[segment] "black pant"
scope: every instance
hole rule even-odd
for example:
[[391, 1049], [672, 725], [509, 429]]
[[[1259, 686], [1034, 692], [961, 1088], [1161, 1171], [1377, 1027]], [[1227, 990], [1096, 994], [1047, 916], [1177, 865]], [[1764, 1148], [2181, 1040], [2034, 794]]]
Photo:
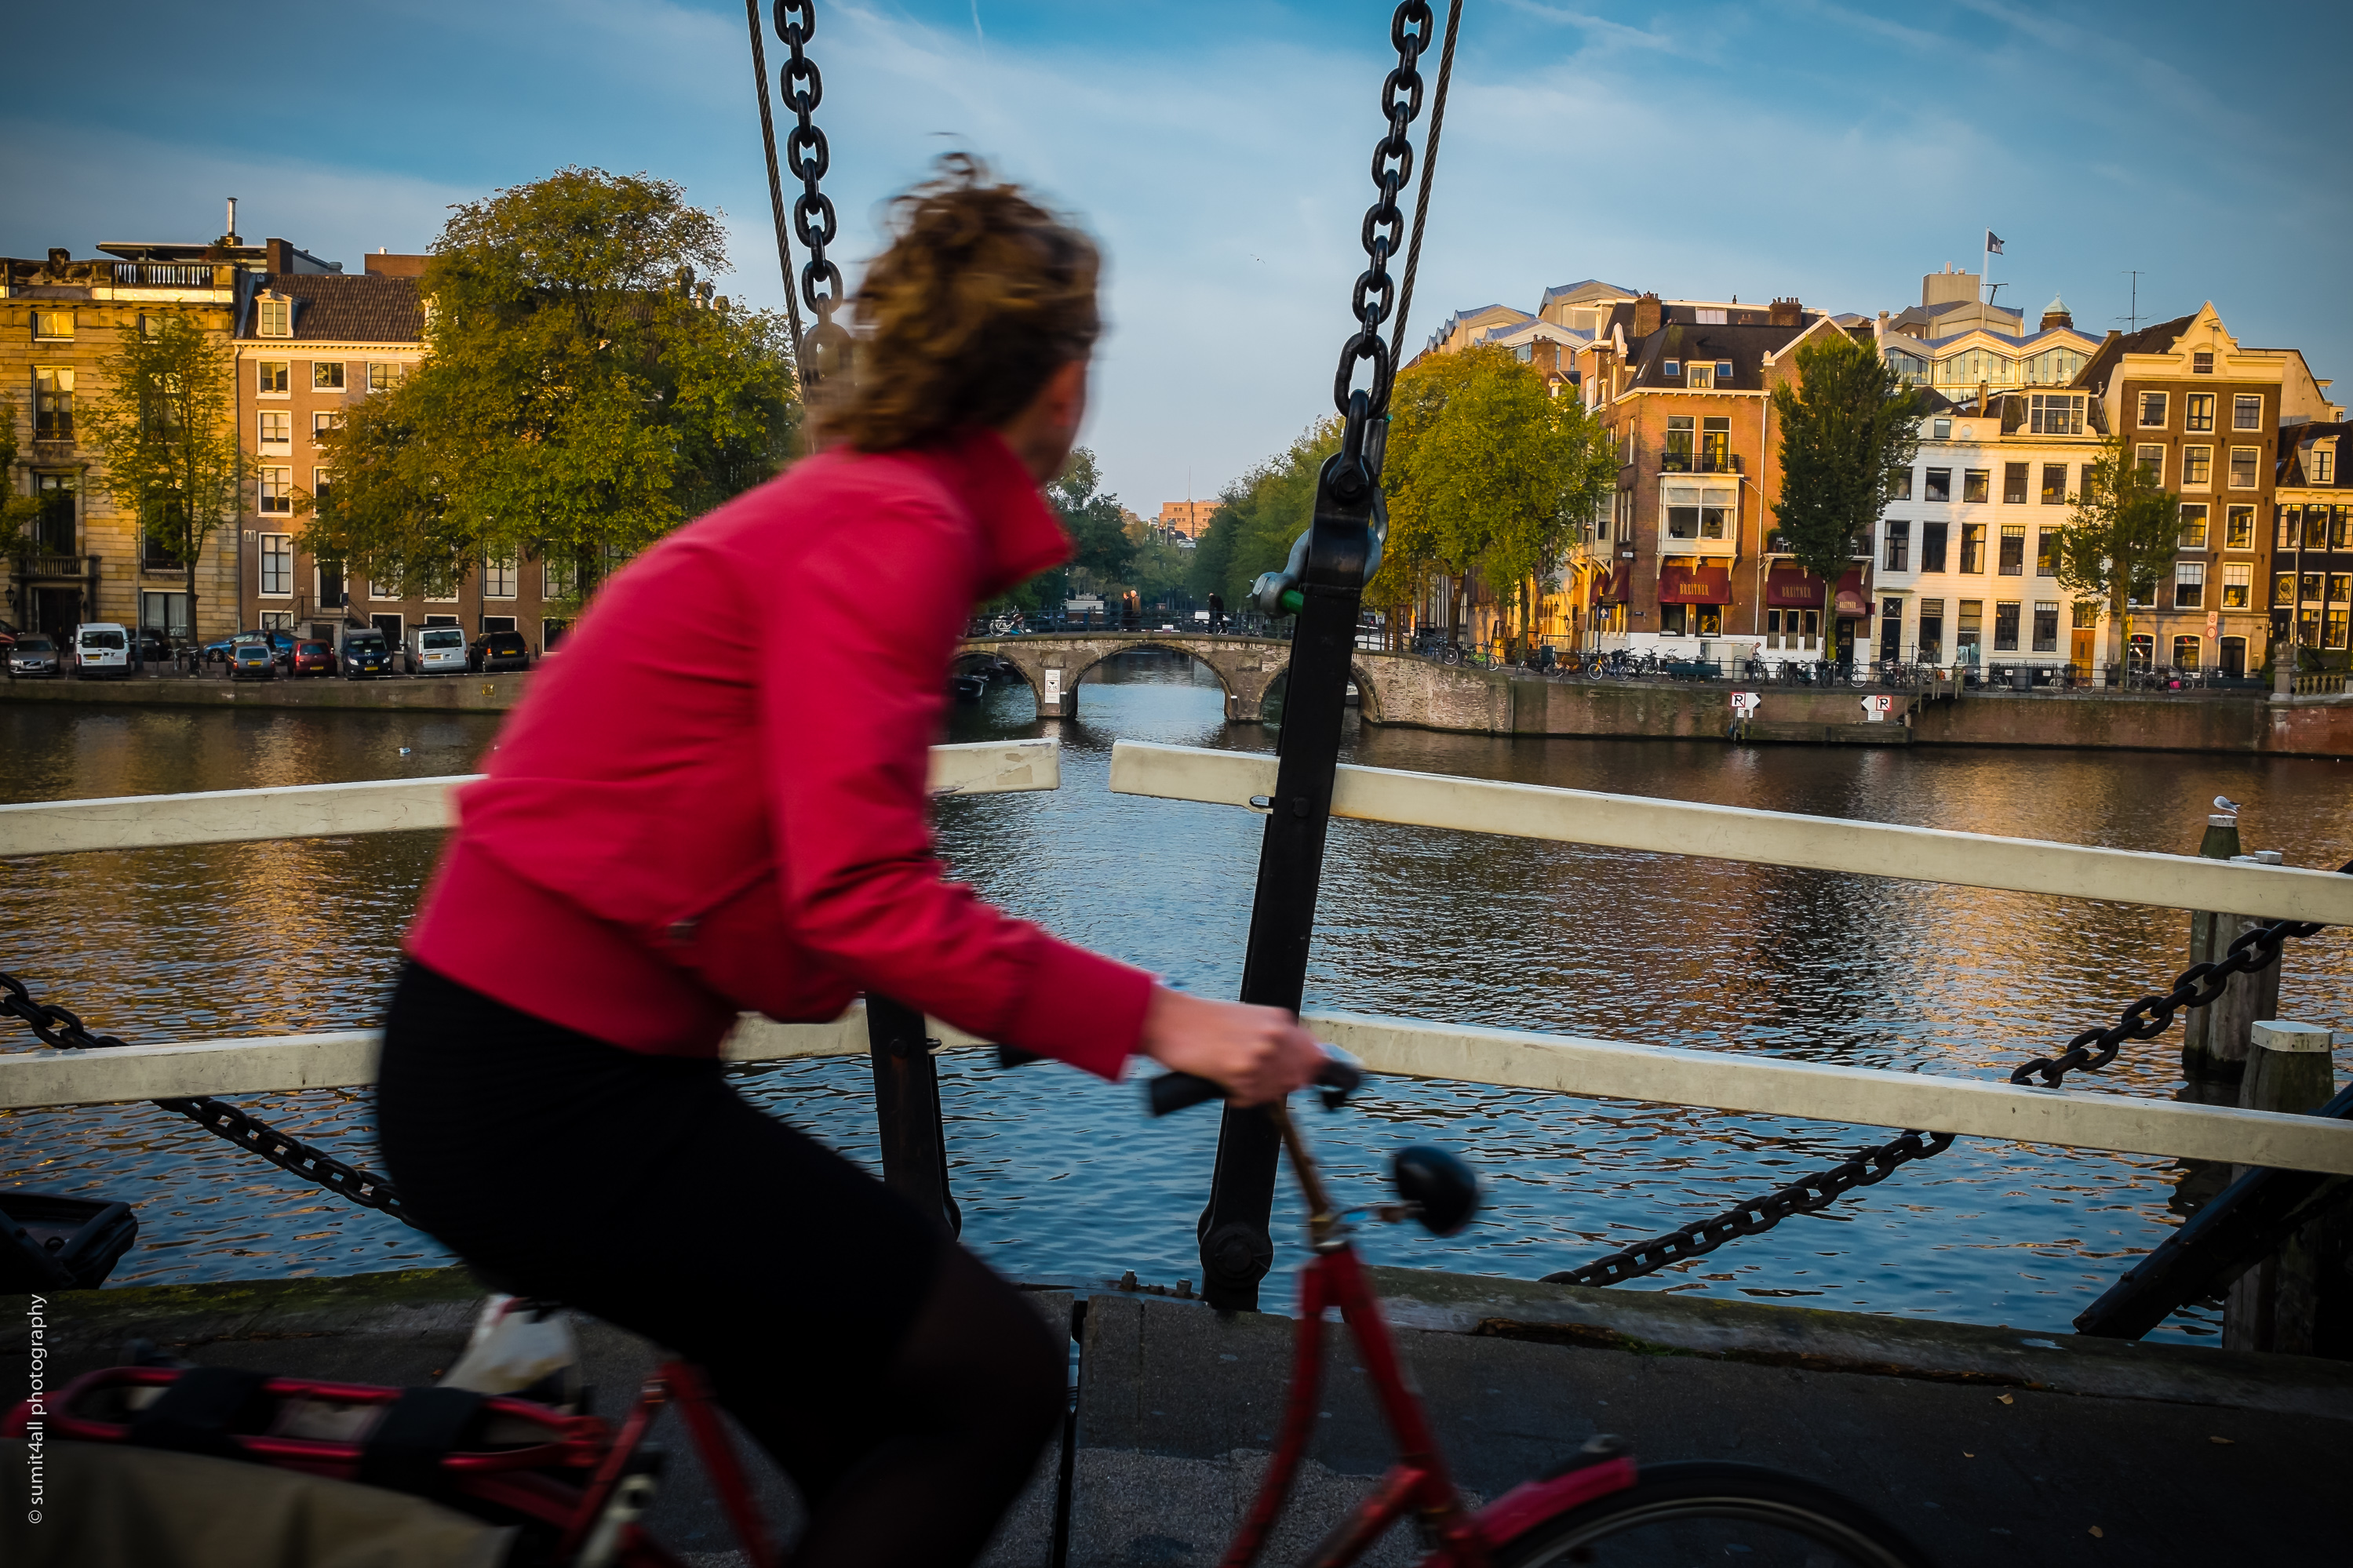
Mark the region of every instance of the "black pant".
[[[629, 1052], [522, 1014], [412, 963], [402, 976], [388, 1016], [378, 1095], [385, 1163], [417, 1221], [501, 1289], [563, 1301], [674, 1350], [706, 1369], [718, 1397], [793, 1478], [815, 1516], [798, 1562], [955, 1562], [976, 1552], [1021, 1485], [1061, 1412], [1064, 1353], [1025, 1300], [954, 1245], [934, 1222], [846, 1159], [742, 1100], [716, 1063]], [[894, 1517], [901, 1491], [920, 1488], [924, 1519]], [[833, 1500], [859, 1518], [833, 1520], [829, 1552], [816, 1549]]]

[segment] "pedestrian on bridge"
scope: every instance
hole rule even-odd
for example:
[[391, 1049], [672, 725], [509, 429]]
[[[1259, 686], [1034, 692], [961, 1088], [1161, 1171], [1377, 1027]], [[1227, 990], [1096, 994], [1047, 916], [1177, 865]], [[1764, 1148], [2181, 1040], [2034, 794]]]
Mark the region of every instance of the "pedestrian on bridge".
[[1208, 604], [1210, 619], [1210, 626], [1213, 633], [1221, 633], [1225, 627], [1225, 604], [1220, 595], [1213, 592], [1208, 595]]
[[[893, 241], [860, 283], [856, 379], [812, 405], [821, 451], [649, 549], [608, 583], [501, 731], [427, 891], [387, 1021], [380, 1080], [380, 1144], [414, 1217], [501, 1289], [565, 1302], [677, 1350], [706, 1369], [719, 1397], [796, 1480], [809, 1511], [796, 1568], [956, 1564], [976, 1557], [1064, 1416], [1065, 1351], [1022, 1297], [863, 1169], [743, 1100], [722, 1071], [718, 1046], [745, 1010], [788, 1021], [833, 1019], [862, 991], [886, 994], [974, 1034], [1116, 1079], [1136, 1054], [1219, 1081], [1240, 1101], [1266, 1101], [1311, 1079], [1322, 1053], [1289, 1012], [1187, 996], [997, 910], [943, 876], [930, 831], [926, 751], [943, 731], [953, 653], [974, 606], [1068, 557], [1071, 547], [1039, 488], [1060, 469], [1079, 433], [1098, 322], [1096, 248], [1087, 237], [965, 158], [893, 205]], [[644, 638], [643, 626], [694, 622], [693, 646]], [[884, 623], [852, 607], [879, 600], [913, 611]]]

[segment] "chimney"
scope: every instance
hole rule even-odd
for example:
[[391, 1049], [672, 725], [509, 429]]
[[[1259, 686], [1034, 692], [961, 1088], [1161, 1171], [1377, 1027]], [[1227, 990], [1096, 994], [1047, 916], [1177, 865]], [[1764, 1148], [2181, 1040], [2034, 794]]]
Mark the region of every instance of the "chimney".
[[273, 274], [291, 273], [296, 270], [292, 259], [292, 247], [289, 242], [278, 237], [269, 237], [265, 242], [265, 271]]
[[242, 242], [237, 231], [237, 198], [231, 196], [226, 198], [227, 224], [225, 233], [216, 244], [226, 247], [241, 246]]
[[1775, 297], [1769, 307], [1768, 324], [1775, 327], [1798, 327], [1803, 325], [1803, 310], [1799, 300], [1796, 298]]
[[1662, 321], [1662, 306], [1655, 293], [1646, 291], [1634, 301], [1634, 313], [1632, 334], [1637, 339], [1645, 338], [1660, 330]]
[[63, 269], [70, 263], [70, 250], [64, 247], [50, 247], [47, 252], [47, 262], [49, 269], [53, 274], [61, 276]]

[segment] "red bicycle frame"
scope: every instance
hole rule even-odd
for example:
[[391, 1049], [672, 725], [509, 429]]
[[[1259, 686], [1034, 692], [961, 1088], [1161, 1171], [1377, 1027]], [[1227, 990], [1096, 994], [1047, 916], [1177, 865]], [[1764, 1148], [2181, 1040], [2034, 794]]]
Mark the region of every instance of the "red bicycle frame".
[[1344, 1568], [1357, 1562], [1393, 1524], [1411, 1514], [1433, 1546], [1422, 1568], [1487, 1568], [1490, 1550], [1548, 1519], [1635, 1483], [1637, 1470], [1631, 1456], [1611, 1455], [1522, 1484], [1474, 1515], [1467, 1513], [1430, 1430], [1419, 1398], [1409, 1384], [1386, 1320], [1340, 1217], [1333, 1209], [1302, 1136], [1282, 1105], [1270, 1107], [1309, 1204], [1314, 1258], [1302, 1272], [1294, 1368], [1277, 1447], [1249, 1516], [1221, 1560], [1221, 1568], [1251, 1568], [1283, 1507], [1318, 1419], [1326, 1311], [1335, 1307], [1354, 1337], [1398, 1456], [1376, 1489], [1312, 1552], [1303, 1568]]

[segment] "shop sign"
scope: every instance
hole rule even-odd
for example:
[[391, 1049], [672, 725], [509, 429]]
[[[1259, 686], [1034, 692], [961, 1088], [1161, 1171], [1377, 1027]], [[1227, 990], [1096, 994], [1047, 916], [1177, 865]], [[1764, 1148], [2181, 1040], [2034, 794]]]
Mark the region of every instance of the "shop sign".
[[1662, 603], [1721, 605], [1730, 603], [1729, 568], [1719, 565], [1699, 565], [1692, 566], [1670, 564], [1662, 571], [1659, 597]]

